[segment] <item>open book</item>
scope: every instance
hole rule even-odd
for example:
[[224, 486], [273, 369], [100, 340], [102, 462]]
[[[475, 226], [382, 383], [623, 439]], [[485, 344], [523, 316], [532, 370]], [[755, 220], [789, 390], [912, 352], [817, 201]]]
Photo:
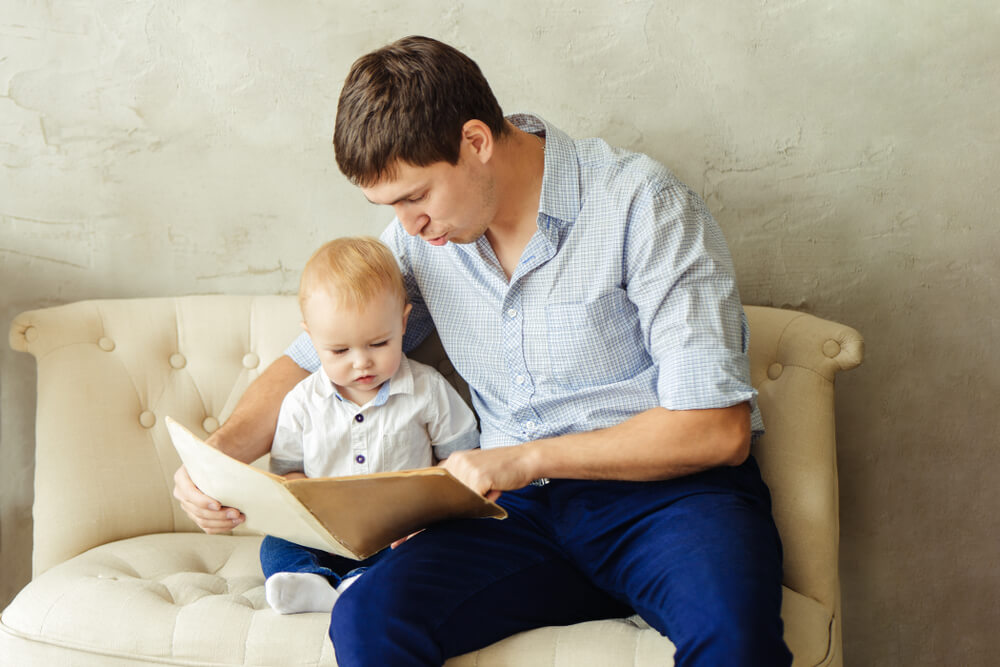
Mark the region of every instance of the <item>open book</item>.
[[253, 532], [272, 535], [299, 544], [358, 560], [371, 556], [395, 541], [438, 521], [457, 518], [476, 517], [506, 518], [505, 510], [471, 490], [442, 468], [436, 467], [355, 476], [288, 480], [234, 459], [209, 445], [168, 416], [166, 422], [170, 436], [193, 482], [205, 493], [223, 505], [240, 509], [246, 516], [245, 527]]

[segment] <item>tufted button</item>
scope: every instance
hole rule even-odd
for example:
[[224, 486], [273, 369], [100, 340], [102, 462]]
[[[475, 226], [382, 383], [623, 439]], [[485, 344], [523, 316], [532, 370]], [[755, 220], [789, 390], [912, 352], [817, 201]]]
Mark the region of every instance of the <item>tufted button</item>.
[[242, 362], [243, 366], [248, 369], [252, 369], [258, 367], [260, 363], [260, 360], [258, 355], [252, 352], [247, 354], [243, 357]]
[[29, 326], [24, 330], [23, 334], [25, 341], [32, 342], [36, 340], [38, 336], [38, 330], [33, 326]]
[[832, 339], [828, 339], [823, 345], [823, 354], [829, 358], [834, 358], [840, 353], [841, 347], [839, 343]]
[[449, 375], [454, 372], [454, 367], [448, 359], [445, 359], [438, 363], [437, 368], [439, 372], [443, 375]]
[[114, 341], [107, 337], [101, 337], [97, 343], [100, 348], [101, 349], [108, 352], [115, 350], [115, 345]]
[[782, 364], [776, 362], [769, 366], [767, 370], [767, 374], [770, 380], [774, 380], [778, 379], [783, 372], [783, 368]]
[[142, 412], [139, 416], [139, 422], [143, 427], [148, 429], [153, 427], [156, 422], [156, 417], [154, 413], [148, 410]]
[[217, 419], [213, 417], [207, 417], [203, 420], [202, 425], [203, 429], [209, 434], [213, 433], [218, 429], [220, 425]]
[[175, 369], [183, 369], [186, 365], [186, 358], [182, 354], [176, 353], [170, 356], [169, 362], [170, 366]]

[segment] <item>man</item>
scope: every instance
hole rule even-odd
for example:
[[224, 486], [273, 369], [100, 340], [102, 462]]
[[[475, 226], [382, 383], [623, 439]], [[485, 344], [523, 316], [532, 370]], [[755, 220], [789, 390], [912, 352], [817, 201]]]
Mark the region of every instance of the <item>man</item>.
[[[481, 449], [455, 453], [443, 464], [464, 483], [507, 508], [505, 522], [458, 521], [434, 526], [395, 549], [339, 600], [332, 616], [331, 635], [340, 665], [432, 665], [534, 627], [624, 616], [635, 611], [676, 644], [678, 665], [789, 665], [780, 618], [781, 549], [766, 490], [748, 448], [762, 428], [746, 361], [747, 329], [723, 235], [699, 198], [649, 157], [613, 149], [600, 140], [575, 141], [534, 115], [504, 116], [479, 68], [467, 56], [435, 40], [412, 36], [363, 57], [354, 64], [340, 96], [334, 140], [338, 165], [372, 203], [392, 206], [397, 217], [381, 237], [397, 256], [412, 300], [407, 350], [436, 326], [453, 365], [469, 384], [481, 424]], [[219, 447], [244, 461], [268, 451], [280, 398], [317, 364], [307, 340], [300, 339], [252, 385], [235, 413], [213, 439]], [[174, 478], [181, 504], [206, 532], [228, 531], [242, 516], [197, 492], [182, 467]]]

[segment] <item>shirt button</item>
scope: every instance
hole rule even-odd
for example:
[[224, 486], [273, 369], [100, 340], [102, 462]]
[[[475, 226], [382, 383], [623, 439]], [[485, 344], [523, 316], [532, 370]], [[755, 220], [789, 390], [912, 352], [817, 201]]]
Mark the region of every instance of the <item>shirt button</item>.
[[515, 376], [514, 381], [516, 384], [521, 385], [525, 382], [525, 377], [522, 375], [519, 375]]
[[364, 420], [364, 416], [360, 413], [355, 416], [355, 420], [359, 423], [363, 422]]
[[533, 421], [527, 421], [525, 424], [526, 429], [530, 430], [534, 430], [537, 424]]
[[364, 455], [357, 455], [355, 459], [358, 464], [362, 464], [366, 461]]
[[516, 317], [518, 313], [516, 309], [512, 308], [507, 310], [507, 313], [508, 317], [512, 319]]

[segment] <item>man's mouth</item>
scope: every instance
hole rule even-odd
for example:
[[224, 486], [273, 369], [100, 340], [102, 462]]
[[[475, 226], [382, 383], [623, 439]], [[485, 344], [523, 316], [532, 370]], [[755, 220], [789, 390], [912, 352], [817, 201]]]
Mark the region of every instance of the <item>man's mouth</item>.
[[435, 246], [444, 246], [447, 242], [447, 234], [445, 234], [440, 236], [427, 240], [428, 243]]

